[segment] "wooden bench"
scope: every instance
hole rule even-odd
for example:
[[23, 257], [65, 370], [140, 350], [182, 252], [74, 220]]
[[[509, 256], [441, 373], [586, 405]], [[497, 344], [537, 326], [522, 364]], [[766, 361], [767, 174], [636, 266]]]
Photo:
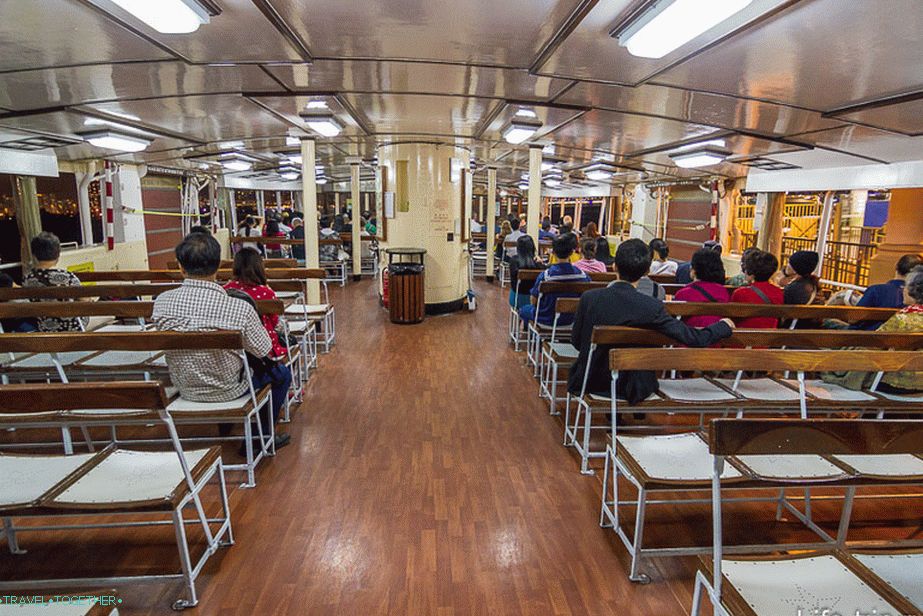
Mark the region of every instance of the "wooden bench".
[[[298, 263], [296, 259], [286, 258], [263, 258], [263, 265], [266, 270], [284, 268], [298, 268]], [[234, 259], [226, 259], [221, 261], [220, 269], [232, 269], [234, 264]], [[178, 261], [173, 260], [167, 262], [167, 269], [174, 270], [179, 270], [179, 265]]]
[[[709, 459], [713, 526], [711, 556], [697, 574], [693, 595], [692, 616], [698, 616], [702, 597], [707, 597], [717, 613], [733, 616], [751, 616], [755, 614], [785, 614], [799, 606], [805, 614], [821, 611], [849, 614], [923, 614], [923, 595], [920, 591], [920, 571], [923, 555], [920, 551], [900, 552], [879, 549], [873, 552], [847, 549], [846, 534], [855, 486], [863, 482], [863, 474], [855, 470], [852, 460], [908, 459], [919, 462], [923, 449], [923, 423], [907, 421], [881, 422], [830, 420], [716, 420], [709, 428], [707, 455]], [[723, 495], [726, 472], [743, 460], [742, 469], [749, 467], [745, 460], [766, 457], [822, 460], [842, 468], [843, 476], [832, 483], [848, 485], [839, 530], [827, 550], [771, 556], [725, 556], [730, 553], [741, 554], [739, 549], [731, 550], [725, 546], [723, 505], [730, 500]], [[775, 546], [776, 553], [786, 546]]]
[[[119, 270], [84, 272], [76, 272], [75, 274], [82, 283], [113, 282], [131, 282], [182, 281], [185, 277], [179, 270]], [[268, 278], [275, 280], [288, 279], [311, 280], [323, 280], [325, 276], [323, 269], [295, 268], [273, 268], [266, 271]], [[225, 281], [233, 279], [234, 275], [232, 269], [218, 269], [217, 276], [218, 281]]]
[[[20, 547], [20, 536], [26, 533], [164, 524], [164, 517], [173, 525], [178, 546], [182, 573], [137, 576], [129, 574], [105, 578], [33, 579], [5, 580], [0, 583], [0, 591], [59, 586], [93, 588], [111, 583], [180, 579], [185, 583], [186, 595], [173, 604], [174, 610], [197, 606], [196, 578], [207, 561], [219, 548], [233, 544], [230, 511], [219, 447], [184, 451], [163, 389], [158, 383], [120, 382], [114, 383], [10, 385], [0, 386], [0, 422], [28, 423], [35, 426], [68, 428], [88, 420], [115, 425], [145, 423], [166, 427], [170, 449], [163, 452], [123, 450], [112, 444], [101, 451], [84, 454], [0, 454], [0, 514], [9, 551], [26, 566], [30, 558]], [[200, 497], [209, 483], [217, 483], [221, 513], [208, 515]], [[206, 539], [204, 553], [194, 561], [187, 538], [187, 525], [200, 530]], [[194, 519], [186, 519], [183, 512], [191, 506], [195, 511]], [[57, 524], [38, 526], [31, 520], [50, 520]], [[96, 524], [85, 521], [88, 515], [104, 519]], [[111, 520], [129, 516], [125, 523]], [[77, 569], [82, 565], [77, 559], [72, 565]]]
[[[240, 360], [244, 375], [250, 373], [241, 333], [234, 331], [186, 332], [150, 332], [131, 333], [42, 333], [0, 335], [0, 354], [26, 353], [25, 359], [16, 360], [3, 369], [5, 380], [56, 377], [63, 383], [69, 382], [72, 375], [87, 378], [85, 364], [91, 359], [119, 352], [146, 356], [171, 351], [223, 350], [233, 354]], [[242, 425], [243, 437], [189, 437], [189, 441], [243, 440], [246, 456], [245, 464], [229, 465], [225, 468], [246, 472], [247, 477], [246, 488], [255, 486], [255, 469], [263, 458], [275, 454], [274, 427], [269, 421], [268, 434], [263, 434], [262, 423], [255, 419], [271, 402], [270, 388], [255, 389], [247, 378], [248, 391], [238, 399], [225, 402], [195, 402], [176, 397], [165, 406], [177, 425], [204, 425], [213, 426], [223, 423]], [[38, 427], [10, 417], [0, 417], [0, 421], [13, 422], [8, 427], [26, 428]], [[80, 425], [111, 425], [88, 413]], [[69, 432], [63, 432], [62, 439], [66, 453], [73, 452], [73, 446]], [[117, 431], [113, 428], [109, 442], [120, 443]], [[111, 369], [95, 373], [97, 380], [115, 371]], [[91, 450], [94, 444], [84, 429], [84, 437]], [[43, 363], [24, 361], [35, 357], [45, 358]], [[258, 434], [253, 436], [252, 425], [257, 426]], [[160, 442], [136, 439], [130, 442]], [[144, 364], [148, 370], [155, 359]], [[104, 383], [95, 382], [96, 387], [105, 387]], [[258, 445], [254, 452], [254, 439]]]

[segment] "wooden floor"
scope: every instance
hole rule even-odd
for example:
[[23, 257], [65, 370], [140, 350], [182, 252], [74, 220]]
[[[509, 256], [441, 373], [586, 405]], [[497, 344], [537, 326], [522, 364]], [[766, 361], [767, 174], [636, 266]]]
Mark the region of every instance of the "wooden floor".
[[[289, 427], [294, 443], [259, 469], [256, 490], [233, 489], [232, 500], [236, 545], [212, 558], [199, 580], [200, 604], [194, 614], [504, 615], [623, 614], [674, 616], [688, 613], [696, 558], [656, 559], [647, 568], [655, 582], [643, 587], [627, 581], [627, 557], [611, 531], [598, 527], [600, 478], [579, 475], [576, 455], [561, 446], [561, 425], [537, 396], [537, 384], [504, 339], [506, 308], [497, 288], [481, 283], [478, 312], [430, 318], [418, 326], [393, 326], [377, 304], [372, 283], [365, 281], [335, 292], [339, 341], [308, 384], [305, 404]], [[171, 531], [164, 528], [133, 533], [85, 533], [76, 547], [74, 534], [23, 536], [30, 568], [72, 574], [71, 562], [95, 563], [102, 569], [176, 563]], [[122, 614], [165, 614], [182, 589], [178, 582], [122, 587]], [[696, 540], [696, 528], [709, 529], [708, 509], [698, 509], [699, 525], [684, 525], [682, 535]], [[4, 551], [0, 557], [0, 575], [23, 572]]]

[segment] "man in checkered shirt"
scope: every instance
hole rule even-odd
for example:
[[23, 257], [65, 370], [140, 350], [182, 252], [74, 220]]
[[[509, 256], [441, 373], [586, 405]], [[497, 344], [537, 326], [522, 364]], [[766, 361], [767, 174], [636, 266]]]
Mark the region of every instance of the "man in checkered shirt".
[[[256, 357], [268, 357], [272, 347], [269, 336], [253, 307], [243, 300], [232, 297], [215, 281], [221, 258], [221, 246], [211, 235], [191, 232], [177, 247], [175, 253], [185, 277], [182, 287], [162, 293], [155, 301], [152, 318], [158, 330], [181, 331], [233, 330], [242, 332], [245, 351]], [[224, 402], [234, 400], [248, 394], [250, 374], [245, 374], [242, 359], [233, 350], [212, 350], [167, 351], [166, 358], [172, 381], [184, 399], [200, 402]], [[272, 422], [277, 421], [291, 383], [291, 373], [285, 365], [276, 368], [283, 378], [272, 384]], [[268, 375], [253, 376], [253, 384], [257, 391], [271, 382]], [[289, 435], [276, 435], [276, 448], [288, 443]], [[264, 433], [270, 427], [264, 422]]]

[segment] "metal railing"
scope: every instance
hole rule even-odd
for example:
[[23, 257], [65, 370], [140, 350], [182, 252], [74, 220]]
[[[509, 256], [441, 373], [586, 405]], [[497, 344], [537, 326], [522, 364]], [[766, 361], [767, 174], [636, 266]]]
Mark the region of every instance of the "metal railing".
[[[870, 262], [878, 250], [878, 244], [838, 241], [827, 241], [824, 258], [819, 278], [829, 281], [863, 288], [868, 285], [869, 278]], [[782, 243], [782, 259], [784, 263], [796, 250], [814, 250], [816, 246], [816, 240], [808, 238], [802, 238], [784, 237]]]

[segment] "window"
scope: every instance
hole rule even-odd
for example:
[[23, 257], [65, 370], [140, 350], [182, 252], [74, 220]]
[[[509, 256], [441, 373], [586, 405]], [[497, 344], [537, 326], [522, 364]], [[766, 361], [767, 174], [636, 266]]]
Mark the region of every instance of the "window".
[[[0, 262], [0, 267], [8, 264], [20, 262], [20, 236], [15, 214], [13, 199], [13, 176], [0, 173]], [[21, 272], [19, 266], [12, 268], [0, 270], [17, 278]]]
[[57, 178], [43, 177], [36, 178], [37, 199], [40, 210], [42, 230], [56, 234], [63, 244], [74, 243], [79, 246], [82, 240], [76, 180], [74, 174], [62, 173]]

